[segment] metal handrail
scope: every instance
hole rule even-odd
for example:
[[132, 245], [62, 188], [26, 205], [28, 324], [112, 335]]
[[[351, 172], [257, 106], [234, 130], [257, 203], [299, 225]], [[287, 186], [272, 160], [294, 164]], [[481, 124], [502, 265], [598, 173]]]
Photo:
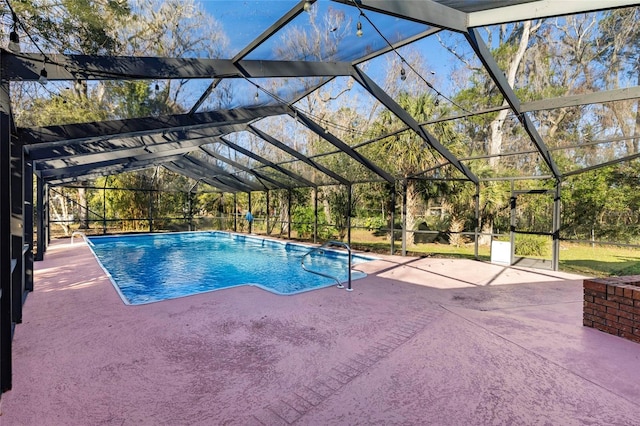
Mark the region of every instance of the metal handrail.
[[348, 244], [338, 241], [329, 241], [319, 246], [314, 248], [308, 252], [304, 254], [301, 258], [301, 266], [305, 271], [331, 279], [336, 280], [338, 288], [344, 288], [344, 286], [337, 277], [332, 276], [321, 272], [315, 271], [309, 269], [304, 265], [304, 261], [305, 257], [313, 253], [332, 246], [340, 246], [345, 248], [348, 252], [348, 284], [347, 291], [352, 291], [351, 281], [352, 254], [351, 249]]
[[80, 231], [73, 231], [71, 237], [71, 244], [75, 243], [74, 242], [74, 236], [78, 235], [82, 236], [83, 239], [86, 244], [87, 242], [87, 238], [85, 233]]

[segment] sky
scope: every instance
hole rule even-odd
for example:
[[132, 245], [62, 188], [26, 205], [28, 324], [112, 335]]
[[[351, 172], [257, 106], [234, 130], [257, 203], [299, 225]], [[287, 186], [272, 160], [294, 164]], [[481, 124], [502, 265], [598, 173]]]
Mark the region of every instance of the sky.
[[[391, 43], [427, 30], [429, 26], [412, 22], [367, 11], [365, 16], [360, 16], [357, 8], [326, 0], [320, 0], [313, 5], [318, 11], [318, 26], [327, 25], [323, 20], [330, 10], [337, 13], [344, 13], [346, 25], [345, 29], [346, 33], [342, 42], [339, 46], [337, 60], [349, 61], [386, 47]], [[260, 0], [256, 1], [200, 0], [203, 8], [221, 23], [229, 38], [231, 55], [235, 54], [245, 47], [297, 4], [299, 0]], [[444, 51], [435, 37], [431, 37], [416, 43], [410, 48], [398, 49], [401, 54], [415, 54], [416, 50], [429, 53], [423, 55], [428, 70], [426, 74], [432, 84], [439, 85], [445, 82], [448, 86], [452, 79], [443, 77], [451, 74], [451, 56]], [[278, 59], [272, 53], [282, 42], [282, 33], [278, 33], [246, 57], [246, 59]], [[395, 57], [396, 64], [401, 61], [392, 52], [372, 62], [366, 72], [379, 84], [383, 84], [389, 64], [388, 57]], [[311, 28], [310, 15], [303, 12], [288, 25], [303, 28]], [[364, 33], [362, 37], [356, 37], [356, 24], [360, 19]], [[442, 93], [448, 93], [449, 89], [441, 87]]]
[[199, 0], [205, 10], [220, 22], [223, 26], [230, 40], [233, 51], [236, 52], [242, 49], [258, 36], [267, 28], [294, 6], [298, 0], [279, 0], [275, 1], [255, 0], [246, 1], [242, 0]]

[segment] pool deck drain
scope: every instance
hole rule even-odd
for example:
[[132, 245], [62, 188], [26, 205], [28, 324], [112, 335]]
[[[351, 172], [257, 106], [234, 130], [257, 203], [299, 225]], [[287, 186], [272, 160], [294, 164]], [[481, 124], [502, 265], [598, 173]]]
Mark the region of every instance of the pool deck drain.
[[414, 317], [392, 330], [384, 337], [374, 343], [361, 354], [350, 357], [344, 362], [335, 366], [321, 378], [316, 380], [310, 385], [301, 385], [288, 396], [266, 407], [259, 412], [253, 415], [254, 424], [267, 426], [276, 425], [289, 425], [295, 423], [312, 409], [337, 393], [346, 385], [360, 376], [376, 364], [389, 356], [392, 352], [405, 343], [430, 324], [430, 323], [443, 312], [432, 308]]

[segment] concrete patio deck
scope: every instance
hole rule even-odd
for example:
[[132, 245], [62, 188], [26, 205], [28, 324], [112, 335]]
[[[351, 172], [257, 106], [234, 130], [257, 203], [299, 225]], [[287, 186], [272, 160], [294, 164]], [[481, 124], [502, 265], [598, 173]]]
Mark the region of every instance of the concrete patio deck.
[[16, 327], [13, 352], [14, 388], [2, 396], [0, 425], [285, 425], [492, 425], [496, 424], [637, 425], [640, 421], [640, 345], [582, 326], [582, 284], [580, 277], [547, 271], [541, 272], [464, 260], [390, 258], [359, 266], [370, 274], [366, 279], [354, 281], [354, 292], [328, 288], [292, 296], [278, 296], [254, 287], [241, 287], [140, 306], [125, 306], [85, 244], [59, 241], [50, 246], [44, 261], [36, 263], [35, 292], [29, 295], [24, 309], [24, 322]]

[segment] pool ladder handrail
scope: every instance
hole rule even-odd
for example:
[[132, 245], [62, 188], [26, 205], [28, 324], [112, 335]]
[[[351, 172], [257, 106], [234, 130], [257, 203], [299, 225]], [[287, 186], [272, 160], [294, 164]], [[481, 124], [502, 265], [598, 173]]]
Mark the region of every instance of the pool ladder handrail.
[[89, 244], [88, 243], [87, 237], [85, 233], [80, 231], [73, 231], [71, 237], [71, 244], [74, 244], [74, 236], [78, 235], [82, 237], [85, 243]]
[[320, 246], [314, 248], [308, 252], [304, 254], [301, 258], [301, 266], [305, 271], [331, 279], [336, 280], [338, 288], [344, 288], [344, 286], [337, 277], [332, 276], [321, 272], [315, 271], [309, 269], [304, 265], [304, 261], [305, 257], [313, 253], [318, 251], [322, 251], [322, 249], [327, 248], [334, 246], [338, 246], [342, 247], [346, 249], [348, 253], [348, 284], [347, 291], [353, 291], [351, 283], [352, 252], [350, 246], [346, 243], [338, 241], [328, 241]]

